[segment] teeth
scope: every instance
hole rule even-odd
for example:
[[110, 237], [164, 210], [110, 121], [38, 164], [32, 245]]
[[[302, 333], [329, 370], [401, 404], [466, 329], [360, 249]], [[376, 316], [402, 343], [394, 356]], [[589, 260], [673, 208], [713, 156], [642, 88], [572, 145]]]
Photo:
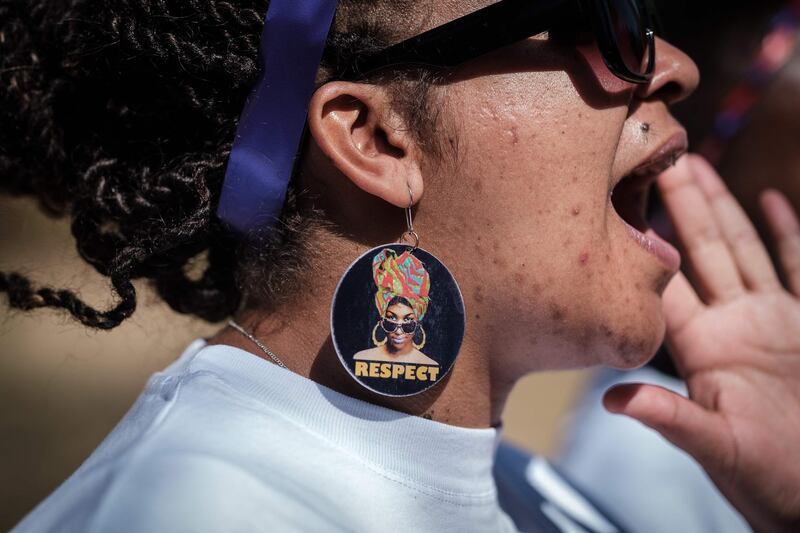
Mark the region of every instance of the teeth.
[[679, 158], [683, 155], [684, 151], [673, 151], [669, 154], [665, 154], [662, 158], [653, 160], [648, 163], [644, 163], [630, 173], [629, 176], [643, 177], [646, 176], [652, 176], [653, 178], [668, 168], [676, 165]]

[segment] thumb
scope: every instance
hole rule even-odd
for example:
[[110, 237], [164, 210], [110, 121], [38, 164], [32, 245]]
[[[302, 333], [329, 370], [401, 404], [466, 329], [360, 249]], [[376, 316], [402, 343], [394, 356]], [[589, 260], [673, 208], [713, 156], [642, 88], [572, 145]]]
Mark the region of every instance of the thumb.
[[607, 410], [613, 413], [625, 415], [635, 419], [658, 432], [675, 445], [689, 453], [710, 473], [723, 473], [726, 465], [731, 465], [735, 458], [735, 450], [729, 444], [732, 440], [727, 423], [721, 415], [707, 409], [695, 402], [662, 387], [651, 385], [630, 383], [616, 386], [606, 392], [603, 402]]

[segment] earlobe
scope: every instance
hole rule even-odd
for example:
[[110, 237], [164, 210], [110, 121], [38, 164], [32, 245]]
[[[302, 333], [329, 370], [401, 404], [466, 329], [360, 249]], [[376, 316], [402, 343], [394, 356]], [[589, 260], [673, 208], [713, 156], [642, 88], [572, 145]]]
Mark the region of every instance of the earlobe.
[[405, 126], [401, 117], [391, 108], [391, 100], [385, 88], [374, 85], [335, 81], [325, 84], [316, 91], [310, 102], [308, 119], [310, 132], [314, 140], [321, 150], [339, 171], [361, 189], [399, 207], [407, 207], [409, 203], [409, 186], [415, 202], [421, 197], [423, 187], [418, 150], [412, 134]]

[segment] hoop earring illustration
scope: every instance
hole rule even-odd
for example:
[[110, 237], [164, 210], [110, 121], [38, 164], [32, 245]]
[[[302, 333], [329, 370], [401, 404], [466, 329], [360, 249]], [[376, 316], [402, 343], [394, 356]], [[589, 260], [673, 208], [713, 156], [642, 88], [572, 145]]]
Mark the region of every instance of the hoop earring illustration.
[[420, 344], [418, 344], [414, 342], [413, 345], [417, 350], [421, 350], [425, 345], [427, 340], [426, 333], [423, 326], [420, 324], [418, 329], [421, 330], [422, 334], [422, 340]]
[[372, 334], [372, 338], [373, 344], [377, 347], [382, 346], [386, 344], [388, 340], [388, 335], [382, 340], [384, 341], [378, 341], [376, 334], [378, 329], [380, 325], [380, 320], [375, 326], [373, 329]]

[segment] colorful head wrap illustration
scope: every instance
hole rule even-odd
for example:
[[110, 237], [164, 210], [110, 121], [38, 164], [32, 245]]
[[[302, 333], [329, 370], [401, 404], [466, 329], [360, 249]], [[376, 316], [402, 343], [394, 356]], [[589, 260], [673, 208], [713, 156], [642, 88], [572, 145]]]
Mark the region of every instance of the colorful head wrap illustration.
[[398, 256], [393, 249], [384, 249], [373, 258], [373, 276], [377, 289], [375, 300], [376, 306], [381, 316], [384, 316], [389, 303], [394, 297], [398, 296], [407, 300], [414, 310], [417, 320], [421, 320], [426, 312], [429, 304], [430, 276], [419, 259], [407, 251]]

